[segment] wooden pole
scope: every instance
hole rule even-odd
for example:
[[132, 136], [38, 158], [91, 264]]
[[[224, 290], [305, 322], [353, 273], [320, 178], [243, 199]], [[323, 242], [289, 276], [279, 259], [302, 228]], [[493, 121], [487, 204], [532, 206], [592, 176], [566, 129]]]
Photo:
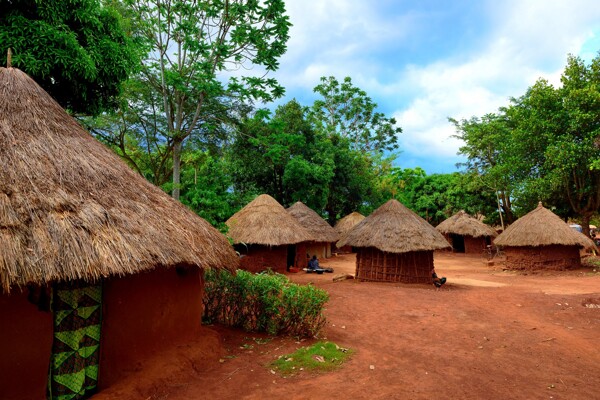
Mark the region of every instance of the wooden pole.
[[12, 66], [12, 52], [10, 48], [8, 48], [7, 57], [7, 68], [11, 68]]

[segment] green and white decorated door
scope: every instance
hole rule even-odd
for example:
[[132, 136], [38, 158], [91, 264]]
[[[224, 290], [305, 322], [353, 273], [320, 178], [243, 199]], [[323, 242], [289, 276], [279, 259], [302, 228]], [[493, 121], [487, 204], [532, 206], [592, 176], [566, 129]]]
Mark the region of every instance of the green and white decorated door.
[[54, 316], [54, 336], [49, 378], [49, 398], [62, 400], [85, 399], [95, 393], [97, 388], [102, 311], [102, 288], [101, 283], [94, 285], [81, 281], [54, 284], [53, 293], [52, 308]]

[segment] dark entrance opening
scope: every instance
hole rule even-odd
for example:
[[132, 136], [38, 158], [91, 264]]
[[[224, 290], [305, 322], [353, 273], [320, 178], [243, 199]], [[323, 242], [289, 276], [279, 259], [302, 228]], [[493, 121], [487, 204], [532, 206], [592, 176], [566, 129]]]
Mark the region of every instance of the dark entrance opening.
[[290, 266], [294, 267], [295, 266], [296, 252], [296, 246], [294, 245], [288, 245], [287, 248], [287, 256], [286, 271], [289, 271]]
[[465, 246], [464, 237], [461, 235], [455, 234], [451, 234], [451, 239], [452, 243], [453, 251], [457, 253], [464, 253], [465, 251]]

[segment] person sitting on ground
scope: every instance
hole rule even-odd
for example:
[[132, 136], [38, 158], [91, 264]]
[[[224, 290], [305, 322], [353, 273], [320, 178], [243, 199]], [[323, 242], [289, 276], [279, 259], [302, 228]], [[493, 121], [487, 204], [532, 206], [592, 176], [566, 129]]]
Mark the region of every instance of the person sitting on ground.
[[318, 260], [315, 254], [313, 256], [308, 263], [308, 269], [311, 270], [316, 270], [320, 269]]
[[446, 283], [446, 277], [439, 278], [437, 275], [436, 271], [435, 273], [435, 269], [434, 267], [431, 271], [433, 282], [436, 288], [439, 288]]

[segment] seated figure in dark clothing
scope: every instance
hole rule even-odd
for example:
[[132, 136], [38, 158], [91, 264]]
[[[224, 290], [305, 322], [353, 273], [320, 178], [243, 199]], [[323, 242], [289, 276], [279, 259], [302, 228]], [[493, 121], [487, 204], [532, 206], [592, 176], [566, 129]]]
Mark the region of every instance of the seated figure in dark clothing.
[[308, 264], [308, 269], [311, 270], [316, 270], [320, 269], [318, 260], [315, 254], [309, 261]]

